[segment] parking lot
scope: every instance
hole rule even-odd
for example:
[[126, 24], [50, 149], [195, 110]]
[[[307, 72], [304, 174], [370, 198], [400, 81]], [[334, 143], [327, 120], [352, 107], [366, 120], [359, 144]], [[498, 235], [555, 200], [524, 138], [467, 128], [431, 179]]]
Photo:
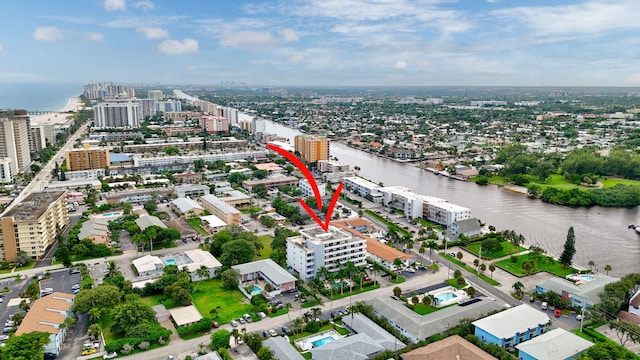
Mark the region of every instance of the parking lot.
[[52, 292], [61, 292], [70, 294], [74, 293], [73, 285], [79, 285], [81, 281], [81, 276], [79, 271], [72, 274], [71, 273], [70, 269], [64, 269], [59, 271], [51, 272], [51, 277], [48, 279], [44, 279], [40, 281], [41, 295], [44, 290], [48, 288], [52, 289]]
[[11, 291], [8, 293], [4, 293], [2, 296], [2, 303], [0, 303], [0, 322], [4, 325], [6, 321], [10, 319], [12, 315], [19, 312], [24, 312], [19, 308], [19, 304], [15, 300], [13, 306], [8, 306], [12, 299], [17, 299], [21, 293], [25, 290], [28, 285], [32, 280], [28, 279], [17, 282], [16, 281], [15, 277], [11, 278], [7, 278], [0, 280], [0, 288], [8, 287]]

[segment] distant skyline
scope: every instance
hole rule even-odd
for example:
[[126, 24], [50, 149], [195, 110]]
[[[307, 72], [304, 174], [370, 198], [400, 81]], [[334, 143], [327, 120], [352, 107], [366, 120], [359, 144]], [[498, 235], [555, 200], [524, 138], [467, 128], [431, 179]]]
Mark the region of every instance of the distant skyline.
[[103, 81], [126, 83], [216, 84], [222, 81], [236, 81], [259, 85], [350, 86], [640, 86], [640, 8], [636, 0], [541, 0], [537, 1], [501, 0], [277, 0], [270, 1], [66, 0], [62, 2], [46, 0], [4, 2], [0, 17], [0, 84], [19, 83], [85, 83]]

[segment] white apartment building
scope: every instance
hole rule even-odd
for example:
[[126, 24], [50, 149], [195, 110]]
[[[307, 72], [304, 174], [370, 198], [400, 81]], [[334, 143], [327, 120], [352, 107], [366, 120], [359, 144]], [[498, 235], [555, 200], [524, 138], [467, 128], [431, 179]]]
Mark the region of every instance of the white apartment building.
[[66, 181], [85, 180], [90, 180], [97, 179], [106, 175], [105, 169], [91, 169], [89, 170], [68, 171], [64, 173]]
[[31, 164], [30, 149], [30, 120], [25, 110], [0, 111], [0, 158], [11, 158], [11, 168], [12, 174], [22, 173], [28, 170]]
[[423, 217], [428, 220], [447, 226], [447, 228], [451, 228], [454, 222], [471, 218], [470, 209], [465, 207], [450, 203], [443, 199], [428, 197], [430, 200], [424, 203], [423, 212]]
[[141, 105], [138, 99], [126, 97], [114, 97], [112, 98], [108, 98], [104, 101], [97, 104], [93, 107], [94, 111], [94, 128], [138, 128], [143, 119]]
[[[302, 196], [305, 198], [315, 196], [313, 189], [311, 185], [307, 179], [301, 179], [298, 183], [299, 190], [302, 192]], [[318, 189], [321, 197], [327, 196], [326, 195], [326, 185], [323, 183], [317, 183]]]
[[261, 150], [259, 151], [252, 151], [240, 152], [197, 155], [173, 156], [144, 157], [140, 155], [136, 155], [132, 156], [134, 167], [151, 166], [163, 166], [181, 164], [190, 165], [196, 160], [202, 160], [205, 162], [214, 162], [218, 160], [231, 161], [244, 160], [248, 158], [262, 158], [266, 157], [266, 151]]
[[328, 172], [332, 173], [339, 172], [345, 172], [349, 171], [349, 164], [337, 161], [338, 160], [319, 160], [317, 163], [317, 167], [318, 171], [323, 172], [321, 173]]
[[354, 236], [342, 229], [332, 226], [331, 225], [326, 233], [321, 227], [316, 227], [299, 231], [301, 236], [287, 238], [287, 267], [295, 271], [306, 281], [314, 278], [321, 267], [325, 267], [331, 272], [335, 272], [339, 270], [342, 265], [351, 262], [356, 266], [362, 266], [366, 265], [367, 252], [366, 247], [366, 239]]
[[160, 90], [152, 90], [148, 91], [148, 98], [154, 100], [163, 100], [164, 96], [162, 91]]
[[405, 217], [412, 219], [423, 217], [423, 210], [424, 196], [414, 193], [408, 188], [401, 186], [392, 186], [388, 187], [378, 188], [382, 195], [382, 203], [386, 206], [396, 209], [403, 210]]
[[176, 186], [174, 188], [175, 193], [178, 198], [194, 198], [199, 197], [210, 194], [210, 188], [205, 185], [196, 184], [192, 185], [191, 184], [182, 185]]
[[380, 197], [382, 195], [379, 191], [380, 186], [374, 183], [363, 178], [353, 176], [355, 177], [347, 177], [343, 178], [344, 186], [346, 189], [358, 194], [359, 196], [364, 197], [370, 195], [376, 198]]
[[12, 183], [13, 181], [13, 176], [11, 168], [11, 159], [9, 158], [0, 158], [0, 183]]

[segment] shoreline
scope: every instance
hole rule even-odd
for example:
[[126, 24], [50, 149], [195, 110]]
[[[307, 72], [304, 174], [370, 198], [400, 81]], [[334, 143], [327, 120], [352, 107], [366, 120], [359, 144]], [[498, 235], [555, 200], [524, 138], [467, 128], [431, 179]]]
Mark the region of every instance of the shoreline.
[[71, 115], [76, 112], [84, 108], [84, 104], [82, 100], [78, 96], [74, 96], [69, 98], [65, 107], [59, 110], [37, 115], [30, 115], [31, 124], [43, 125], [48, 124], [58, 124], [66, 122]]

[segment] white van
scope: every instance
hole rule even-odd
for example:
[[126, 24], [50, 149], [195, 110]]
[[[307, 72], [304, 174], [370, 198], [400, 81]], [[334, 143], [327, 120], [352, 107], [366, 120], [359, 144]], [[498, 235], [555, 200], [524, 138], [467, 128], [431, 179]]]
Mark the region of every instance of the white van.
[[542, 310], [547, 310], [548, 308], [548, 303], [546, 302], [542, 302], [541, 307]]

